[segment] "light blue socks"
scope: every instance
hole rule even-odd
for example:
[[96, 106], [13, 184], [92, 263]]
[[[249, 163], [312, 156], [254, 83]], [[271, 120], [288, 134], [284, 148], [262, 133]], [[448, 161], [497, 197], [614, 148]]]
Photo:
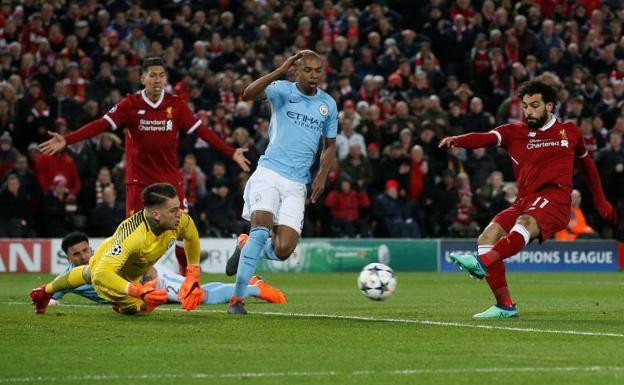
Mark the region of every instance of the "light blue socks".
[[240, 299], [244, 298], [247, 294], [247, 287], [249, 281], [255, 272], [264, 248], [271, 231], [265, 227], [256, 227], [250, 231], [248, 240], [242, 250], [237, 272], [235, 285], [233, 295]]

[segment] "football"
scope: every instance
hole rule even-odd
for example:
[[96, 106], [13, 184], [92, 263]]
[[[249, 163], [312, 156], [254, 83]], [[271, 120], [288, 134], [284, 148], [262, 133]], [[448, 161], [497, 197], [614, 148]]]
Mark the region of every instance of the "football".
[[358, 277], [358, 286], [361, 292], [367, 297], [372, 300], [381, 301], [390, 297], [396, 289], [397, 283], [396, 277], [394, 271], [387, 265], [379, 263], [371, 263], [364, 267]]

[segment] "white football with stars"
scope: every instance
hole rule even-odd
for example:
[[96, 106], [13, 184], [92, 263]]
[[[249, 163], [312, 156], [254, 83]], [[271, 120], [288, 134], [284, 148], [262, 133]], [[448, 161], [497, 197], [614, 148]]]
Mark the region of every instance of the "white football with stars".
[[365, 266], [362, 270], [358, 278], [358, 287], [365, 296], [372, 300], [381, 301], [387, 299], [395, 292], [397, 284], [396, 276], [393, 270], [387, 265], [379, 263], [372, 263]]

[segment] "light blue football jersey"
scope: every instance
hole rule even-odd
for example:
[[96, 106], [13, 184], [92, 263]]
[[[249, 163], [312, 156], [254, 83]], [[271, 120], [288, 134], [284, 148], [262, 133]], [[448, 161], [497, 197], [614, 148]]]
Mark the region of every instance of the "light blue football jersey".
[[[108, 303], [98, 295], [95, 290], [91, 284], [86, 284], [70, 290], [64, 291], [55, 292], [52, 297], [52, 299], [59, 300], [67, 293], [73, 293], [86, 298], [93, 301], [104, 304]], [[75, 267], [71, 262], [65, 271], [58, 276], [63, 275]]]
[[328, 138], [335, 138], [337, 134], [338, 116], [337, 106], [333, 98], [322, 90], [318, 89], [315, 95], [309, 96], [302, 93], [293, 82], [279, 80], [272, 83], [265, 89], [272, 111], [269, 130], [269, 144], [264, 155], [260, 156], [259, 165], [272, 170], [290, 180], [301, 183], [311, 183], [310, 169], [315, 161], [321, 137]]

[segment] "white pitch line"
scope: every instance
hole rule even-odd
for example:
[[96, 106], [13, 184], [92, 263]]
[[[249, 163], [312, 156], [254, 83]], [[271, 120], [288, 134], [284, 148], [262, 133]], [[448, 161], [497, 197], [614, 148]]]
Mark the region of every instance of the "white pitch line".
[[[624, 338], [624, 334], [619, 333], [597, 332], [570, 330], [543, 329], [514, 327], [479, 324], [472, 324], [455, 322], [424, 320], [385, 318], [378, 318], [366, 316], [301, 313], [275, 312], [262, 311], [254, 311], [252, 314], [266, 315], [284, 317], [318, 318], [365, 321], [374, 322], [401, 323], [440, 326], [447, 326], [463, 328], [471, 328], [510, 331], [516, 332], [573, 335], [611, 337]], [[198, 309], [193, 312], [208, 313], [224, 313], [224, 310], [216, 310]], [[180, 312], [187, 312], [181, 309], [164, 307], [158, 310]], [[62, 305], [66, 307], [100, 307], [103, 305]], [[30, 303], [22, 302], [4, 302], [10, 305], [24, 305]]]
[[187, 379], [213, 379], [289, 377], [329, 377], [346, 376], [350, 377], [359, 376], [390, 375], [404, 376], [408, 375], [449, 374], [503, 373], [540, 372], [617, 372], [624, 371], [624, 367], [598, 366], [589, 366], [585, 367], [542, 367], [470, 368], [448, 369], [434, 369], [412, 368], [382, 371], [372, 370], [350, 371], [284, 372], [251, 372], [229, 373], [193, 373], [175, 374], [171, 373], [127, 375], [111, 374], [77, 375], [61, 376], [11, 377], [0, 378], [0, 383], [49, 382], [88, 381], [133, 380], [176, 379], [182, 380]]
[[518, 284], [521, 285], [537, 284], [560, 285], [581, 285], [604, 286], [608, 286], [613, 285], [620, 286], [624, 285], [624, 282], [616, 281], [584, 281], [562, 280], [557, 280], [553, 281], [549, 280], [544, 280], [542, 281], [522, 281], [514, 282], [514, 285]]

